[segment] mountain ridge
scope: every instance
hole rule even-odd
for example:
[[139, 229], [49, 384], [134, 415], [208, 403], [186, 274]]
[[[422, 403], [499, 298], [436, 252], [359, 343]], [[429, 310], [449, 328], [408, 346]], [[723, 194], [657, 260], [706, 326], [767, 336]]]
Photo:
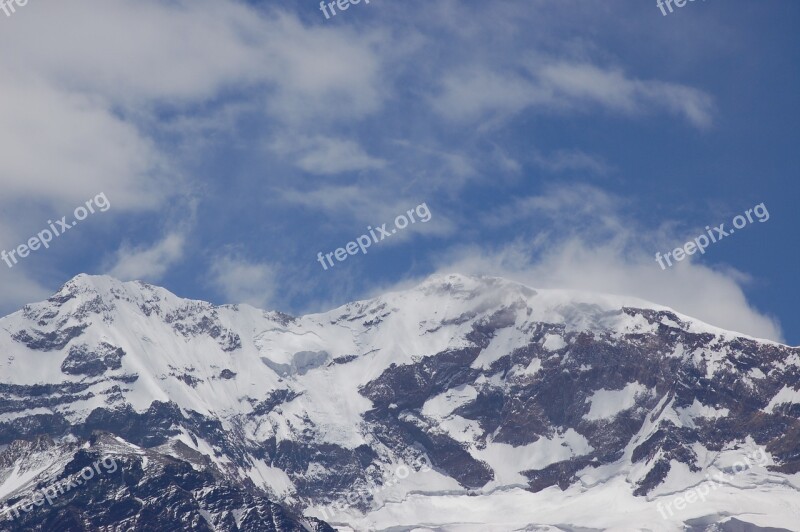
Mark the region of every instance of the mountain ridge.
[[[772, 488], [799, 485], [800, 349], [720, 329], [654, 304], [643, 308], [628, 305], [644, 301], [625, 297], [531, 288], [502, 278], [436, 275], [414, 288], [340, 306], [328, 312], [294, 317], [245, 305], [221, 305], [179, 298], [165, 289], [140, 282], [121, 283], [109, 277], [78, 275], [45, 302], [32, 304], [0, 320], [0, 368], [0, 445], [38, 437], [91, 439], [98, 430], [146, 448], [180, 444], [207, 457], [229, 482], [243, 482], [297, 513], [326, 517], [319, 509], [361, 490], [373, 494], [335, 513], [334, 522], [371, 526], [415, 525], [425, 506], [468, 496], [492, 506], [508, 497], [553, 497], [553, 489], [578, 498], [613, 485], [632, 500], [653, 500], [692, 485], [726, 456], [766, 448], [772, 462], [751, 475]], [[432, 464], [433, 472], [409, 471], [409, 477], [382, 491], [388, 467], [424, 460]], [[588, 516], [572, 521], [517, 512], [520, 522], [595, 526]], [[13, 472], [0, 470], [0, 501], [7, 497]], [[456, 516], [443, 516], [441, 525], [455, 526]], [[414, 508], [414, 515], [394, 513], [398, 507]], [[210, 519], [230, 522], [222, 513]]]

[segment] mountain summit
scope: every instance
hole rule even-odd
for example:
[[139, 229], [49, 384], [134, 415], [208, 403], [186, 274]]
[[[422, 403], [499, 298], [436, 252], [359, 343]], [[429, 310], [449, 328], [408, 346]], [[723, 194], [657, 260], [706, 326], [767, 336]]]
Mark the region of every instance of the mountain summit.
[[[126, 529], [243, 530], [331, 530], [326, 523], [358, 530], [411, 530], [422, 525], [438, 530], [598, 530], [615, 527], [662, 530], [724, 530], [793, 529], [800, 507], [800, 350], [723, 330], [642, 300], [558, 290], [538, 290], [500, 278], [436, 275], [415, 288], [348, 304], [326, 313], [296, 317], [242, 305], [219, 306], [178, 297], [163, 288], [101, 276], [78, 275], [46, 301], [29, 305], [0, 321], [0, 500], [15, 518], [0, 522], [11, 530], [52, 530], [53, 523], [63, 523], [63, 530], [94, 530], [112, 523]], [[116, 459], [120, 470], [26, 513], [18, 510], [33, 492], [77, 471], [91, 459]], [[723, 478], [711, 493], [691, 504], [672, 504], [677, 496], [714, 478]], [[763, 458], [740, 471], [731, 465], [756, 455]]]

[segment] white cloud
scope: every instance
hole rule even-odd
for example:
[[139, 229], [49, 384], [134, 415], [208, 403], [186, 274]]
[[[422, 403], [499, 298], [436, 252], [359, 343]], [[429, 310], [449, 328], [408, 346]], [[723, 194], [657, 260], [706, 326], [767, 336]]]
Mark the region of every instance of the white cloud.
[[464, 248], [455, 250], [449, 261], [441, 265], [440, 271], [493, 275], [509, 278], [539, 288], [562, 288], [633, 296], [670, 307], [682, 313], [720, 327], [758, 337], [781, 341], [783, 337], [780, 326], [776, 320], [754, 308], [747, 300], [743, 287], [746, 277], [735, 272], [717, 270], [693, 262], [684, 262], [669, 270], [663, 272], [650, 256], [644, 254], [624, 255], [619, 248], [608, 244], [594, 244], [574, 237], [540, 254], [521, 244], [510, 245], [493, 251], [475, 248]]
[[308, 137], [304, 136], [282, 136], [271, 143], [270, 149], [279, 155], [291, 157], [297, 167], [309, 173], [322, 175], [356, 171], [381, 169], [386, 165], [386, 161], [369, 156], [356, 141], [319, 136]]
[[0, 125], [0, 143], [5, 154], [0, 160], [0, 172], [3, 176], [3, 194], [0, 203], [31, 199], [61, 208], [72, 208], [103, 191], [112, 202], [116, 210], [149, 208], [157, 205], [172, 187], [161, 181], [163, 162], [156, 148], [130, 124], [118, 119], [102, 101], [78, 94], [67, 93], [32, 80], [22, 83], [14, 82], [2, 73], [0, 77]]
[[628, 114], [638, 114], [650, 107], [662, 107], [677, 114], [682, 115], [697, 127], [708, 127], [711, 123], [712, 100], [708, 95], [699, 90], [679, 84], [656, 81], [648, 81], [629, 78], [619, 69], [605, 69], [589, 64], [556, 63], [543, 68], [539, 73], [541, 80], [563, 98], [576, 102], [593, 102], [612, 110], [621, 111]]
[[446, 118], [459, 122], [479, 120], [493, 114], [510, 115], [531, 107], [543, 110], [579, 111], [593, 105], [630, 116], [640, 115], [652, 109], [662, 109], [682, 116], [697, 128], [710, 127], [713, 104], [711, 97], [702, 91], [681, 84], [631, 78], [619, 69], [601, 67], [593, 64], [562, 61], [549, 62], [538, 61], [527, 66], [528, 73], [520, 72], [520, 67], [504, 73], [490, 66], [474, 66], [469, 69], [447, 73], [443, 76], [439, 93], [431, 101], [435, 109]]
[[545, 104], [553, 101], [552, 95], [528, 79], [517, 75], [497, 73], [487, 68], [473, 68], [468, 71], [446, 74], [441, 81], [441, 92], [431, 100], [435, 109], [446, 118], [456, 121], [471, 121], [479, 119], [488, 114], [514, 114], [533, 104]]
[[168, 234], [161, 240], [150, 246], [138, 247], [122, 246], [116, 253], [106, 270], [108, 274], [122, 280], [140, 280], [157, 281], [175, 264], [183, 258], [185, 247], [185, 237], [182, 232], [176, 231]]
[[568, 186], [558, 186], [550, 188], [545, 194], [518, 198], [485, 215], [484, 222], [492, 226], [503, 226], [536, 216], [545, 218], [548, 227], [570, 231], [580, 227], [584, 235], [591, 234], [594, 239], [612, 238], [617, 241], [629, 239], [633, 236], [634, 231], [618, 214], [625, 202], [619, 198], [605, 193], [596, 187], [582, 184], [575, 184]]
[[522, 165], [515, 159], [507, 154], [503, 149], [498, 146], [494, 146], [492, 153], [492, 158], [502, 170], [515, 174], [522, 172]]
[[[282, 201], [302, 206], [310, 210], [323, 212], [331, 217], [329, 225], [348, 225], [354, 228], [353, 239], [367, 231], [367, 224], [376, 227], [384, 223], [391, 227], [397, 217], [420, 205], [423, 201], [400, 197], [398, 191], [389, 194], [385, 188], [370, 188], [354, 186], [326, 186], [307, 191], [285, 190], [279, 192]], [[434, 203], [425, 202], [431, 212], [431, 222], [410, 224], [406, 230], [397, 232], [398, 238], [387, 239], [384, 243], [398, 243], [416, 234], [443, 236], [451, 234], [457, 229], [457, 225], [443, 212], [437, 211]], [[359, 222], [363, 225], [353, 225]]]
[[[0, 48], [16, 52], [0, 56], [0, 137], [5, 155], [0, 161], [0, 173], [8, 183], [1, 201], [33, 200], [71, 203], [102, 190], [115, 199], [116, 208], [153, 209], [177, 189], [177, 171], [169, 171], [165, 161], [173, 162], [149, 138], [160, 123], [154, 115], [155, 105], [170, 105], [178, 114], [233, 87], [256, 94], [263, 112], [295, 125], [308, 119], [320, 121], [363, 116], [378, 109], [385, 96], [381, 80], [382, 63], [373, 46], [384, 38], [377, 32], [361, 34], [346, 28], [336, 29], [307, 25], [282, 10], [265, 11], [231, 0], [201, 0], [172, 2], [113, 0], [79, 0], [68, 3], [29, 5], [0, 31]], [[339, 167], [375, 167], [381, 163], [359, 152], [357, 146], [347, 142], [326, 146], [319, 142], [318, 151], [340, 150]], [[313, 170], [321, 169], [320, 155], [309, 153], [299, 163]], [[31, 35], [47, 36], [33, 42]]]
[[[15, 17], [14, 24], [5, 25], [0, 36], [1, 47], [16, 50], [15, 54], [4, 54], [0, 61], [16, 71], [37, 73], [56, 86], [99, 95], [120, 103], [134, 103], [202, 101], [229, 87], [247, 87], [257, 83], [268, 83], [276, 90], [269, 99], [269, 106], [275, 113], [292, 120], [299, 114], [334, 113], [358, 114], [375, 109], [382, 100], [378, 77], [380, 64], [372, 46], [382, 38], [376, 33], [360, 34], [345, 28], [335, 29], [302, 24], [297, 17], [279, 9], [263, 10], [232, 0], [200, 0], [169, 2], [153, 0], [77, 0], [68, 4], [27, 5], [24, 15]], [[30, 35], [47, 35], [31, 46]]]
[[467, 155], [454, 151], [449, 151], [405, 140], [393, 140], [394, 145], [403, 147], [413, 152], [413, 157], [418, 160], [422, 159], [431, 168], [441, 168], [438, 172], [446, 175], [446, 180], [438, 179], [433, 185], [440, 186], [444, 181], [448, 182], [448, 188], [458, 188], [462, 186], [471, 178], [475, 178], [478, 174], [473, 163]]
[[[163, 2], [148, 0], [133, 2], [125, 0], [78, 0], [69, 4], [27, 5], [24, 15], [15, 18], [14, 24], [6, 25], [0, 40], [3, 45], [19, 45], [17, 54], [4, 54], [3, 62], [20, 71], [37, 73], [56, 86], [101, 95], [119, 102], [133, 103], [161, 100], [199, 99], [212, 96], [227, 80], [251, 79], [256, 75], [249, 72], [258, 58], [258, 49], [247, 42], [257, 36], [261, 28], [260, 18], [241, 4], [227, 1]], [[30, 35], [48, 35], [31, 46]]]
[[382, 57], [376, 49], [389, 40], [387, 36], [376, 30], [359, 32], [349, 28], [332, 28], [303, 25], [295, 16], [274, 12], [274, 19], [263, 29], [268, 37], [264, 59], [269, 58], [267, 77], [275, 89], [268, 100], [268, 109], [275, 116], [292, 125], [311, 122], [317, 127], [321, 121], [341, 119], [351, 120], [361, 118], [379, 110], [388, 93], [382, 80], [385, 73]]
[[0, 262], [0, 293], [4, 294], [0, 303], [0, 313], [4, 315], [18, 310], [26, 304], [47, 299], [54, 292], [27, 276], [19, 264], [12, 269], [8, 268], [4, 262]]
[[534, 162], [541, 167], [551, 172], [557, 173], [569, 171], [575, 171], [584, 172], [590, 174], [603, 175], [607, 174], [610, 170], [609, 166], [601, 159], [586, 153], [580, 150], [559, 150], [551, 154], [546, 155], [536, 152], [533, 157]]
[[689, 258], [670, 269], [662, 270], [654, 260], [655, 251], [669, 248], [687, 239], [673, 231], [649, 230], [619, 213], [625, 201], [588, 186], [558, 187], [541, 196], [526, 198], [494, 219], [519, 227], [520, 213], [547, 220], [550, 230], [533, 237], [488, 249], [476, 246], [455, 247], [442, 256], [438, 264], [438, 271], [500, 276], [519, 281], [536, 288], [565, 288], [632, 296], [670, 307], [682, 313], [723, 328], [759, 337], [780, 341], [783, 336], [779, 323], [752, 306], [743, 291], [750, 277], [729, 268], [711, 268]]
[[250, 262], [237, 256], [223, 256], [216, 259], [210, 270], [211, 283], [226, 299], [230, 304], [246, 303], [258, 308], [266, 309], [273, 299], [276, 286], [276, 275], [274, 266], [262, 263]]

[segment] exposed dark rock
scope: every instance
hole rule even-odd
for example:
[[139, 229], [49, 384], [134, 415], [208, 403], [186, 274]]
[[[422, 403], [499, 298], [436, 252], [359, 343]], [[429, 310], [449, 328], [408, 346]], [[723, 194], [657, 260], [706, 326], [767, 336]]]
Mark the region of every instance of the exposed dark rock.
[[225, 369], [223, 370], [222, 370], [219, 376], [222, 379], [229, 380], [235, 378], [236, 375], [237, 374], [229, 369]]
[[85, 344], [81, 344], [73, 345], [70, 349], [67, 357], [62, 364], [61, 369], [62, 372], [70, 375], [85, 375], [91, 377], [95, 377], [104, 373], [108, 370], [115, 370], [121, 368], [121, 361], [125, 353], [122, 349], [104, 342], [95, 348], [91, 348]]
[[66, 328], [51, 332], [44, 332], [36, 330], [27, 331], [23, 330], [12, 335], [12, 339], [23, 344], [30, 349], [47, 352], [47, 351], [61, 350], [73, 339], [79, 337], [88, 326], [85, 324]]
[[[96, 436], [91, 439], [90, 447], [64, 446], [62, 452], [71, 458], [61, 473], [42, 480], [33, 488], [40, 489], [61, 486], [61, 490], [53, 489], [52, 502], [39, 506], [27, 506], [28, 512], [14, 504], [34, 499], [26, 497], [15, 497], [6, 501], [7, 509], [0, 508], [0, 516], [6, 517], [0, 524], [3, 530], [44, 532], [59, 531], [131, 530], [154, 531], [171, 530], [253, 532], [334, 532], [332, 528], [317, 519], [299, 517], [267, 498], [266, 494], [231, 481], [211, 462], [188, 461], [151, 450], [146, 455], [107, 436]], [[9, 461], [7, 457], [19, 453], [19, 447], [13, 447], [0, 453], [0, 464]], [[34, 454], [40, 449], [28, 447], [27, 453]], [[234, 511], [241, 516], [238, 520], [234, 518]]]

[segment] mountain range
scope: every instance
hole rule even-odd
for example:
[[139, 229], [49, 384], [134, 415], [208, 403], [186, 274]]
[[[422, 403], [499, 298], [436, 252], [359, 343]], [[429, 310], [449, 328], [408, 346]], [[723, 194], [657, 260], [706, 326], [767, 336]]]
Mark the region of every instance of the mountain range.
[[[800, 530], [800, 349], [720, 329], [664, 307], [634, 298], [559, 290], [538, 290], [502, 278], [434, 275], [416, 287], [305, 316], [184, 299], [144, 282], [122, 282], [107, 276], [77, 275], [46, 301], [34, 303], [0, 320], [0, 530], [75, 531], [111, 530], [283, 531], [374, 530], [389, 531]], [[54, 497], [52, 485], [73, 486]], [[117, 466], [106, 470], [96, 466], [102, 459]]]

